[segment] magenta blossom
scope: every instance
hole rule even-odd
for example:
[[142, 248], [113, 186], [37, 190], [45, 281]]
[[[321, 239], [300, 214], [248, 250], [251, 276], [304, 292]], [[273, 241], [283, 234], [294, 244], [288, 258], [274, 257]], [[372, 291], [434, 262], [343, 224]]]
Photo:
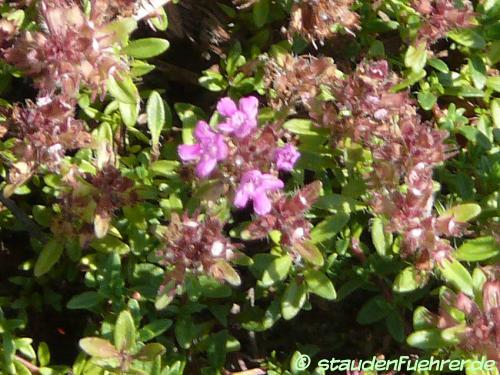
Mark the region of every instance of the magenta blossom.
[[291, 144], [286, 144], [284, 147], [276, 149], [275, 154], [275, 161], [279, 170], [288, 171], [288, 172], [292, 171], [294, 166], [296, 162], [300, 156], [300, 154], [295, 146]]
[[217, 105], [217, 110], [222, 116], [226, 117], [225, 122], [219, 124], [218, 127], [221, 131], [228, 133], [233, 134], [238, 138], [245, 138], [257, 127], [258, 101], [256, 97], [251, 96], [239, 99], [238, 107], [232, 99], [228, 97], [222, 98]]
[[271, 202], [266, 193], [281, 189], [284, 187], [284, 183], [273, 175], [269, 174], [263, 174], [257, 170], [252, 170], [243, 174], [235, 196], [234, 203], [236, 207], [242, 208], [246, 206], [249, 200], [253, 200], [254, 211], [259, 215], [264, 215], [270, 212], [271, 208]]
[[183, 162], [197, 160], [196, 172], [197, 176], [201, 178], [206, 177], [213, 171], [219, 161], [226, 159], [228, 154], [228, 148], [221, 134], [218, 134], [212, 130], [210, 126], [204, 121], [199, 121], [194, 131], [194, 136], [198, 143], [191, 145], [180, 145], [178, 148], [178, 153]]

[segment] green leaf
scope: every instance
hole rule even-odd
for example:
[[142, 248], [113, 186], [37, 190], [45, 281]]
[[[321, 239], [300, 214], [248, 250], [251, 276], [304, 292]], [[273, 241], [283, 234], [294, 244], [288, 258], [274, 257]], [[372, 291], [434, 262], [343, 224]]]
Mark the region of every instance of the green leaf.
[[165, 124], [165, 110], [162, 98], [158, 92], [152, 91], [149, 97], [147, 104], [147, 116], [148, 128], [150, 132], [153, 146], [158, 145], [161, 133], [162, 130]]
[[446, 63], [442, 60], [435, 58], [429, 60], [429, 65], [430, 65], [435, 69], [441, 72], [446, 74], [450, 71]]
[[453, 216], [457, 222], [467, 222], [472, 219], [478, 216], [481, 212], [481, 206], [473, 203], [468, 204], [463, 204], [452, 207], [448, 209], [440, 216], [443, 217], [449, 216]]
[[149, 341], [158, 336], [164, 333], [172, 325], [173, 321], [169, 319], [159, 319], [152, 322], [141, 328], [139, 332], [139, 336], [140, 340], [145, 342]]
[[16, 375], [32, 375], [32, 372], [20, 362], [18, 360], [14, 360], [14, 364], [16, 372]]
[[493, 123], [496, 128], [500, 128], [500, 99], [496, 98], [497, 99], [492, 100], [490, 106], [491, 115], [493, 120]]
[[500, 76], [496, 76], [492, 77], [488, 77], [486, 82], [486, 86], [491, 89], [497, 92], [500, 92]]
[[421, 43], [415, 48], [414, 46], [410, 46], [406, 52], [404, 61], [406, 66], [412, 69], [413, 72], [417, 73], [423, 70], [426, 64], [427, 56], [426, 43]]
[[349, 215], [345, 213], [341, 212], [338, 214], [326, 217], [323, 221], [316, 225], [311, 232], [311, 242], [315, 244], [328, 240], [332, 238], [338, 233], [342, 230], [349, 220]]
[[465, 261], [483, 261], [494, 257], [500, 255], [500, 246], [493, 236], [485, 236], [470, 240], [469, 240], [464, 243], [458, 248], [454, 254], [458, 259]]
[[269, 0], [258, 0], [254, 5], [252, 10], [254, 23], [259, 28], [263, 26], [266, 22], [268, 17], [269, 11]]
[[424, 110], [431, 110], [437, 101], [437, 96], [430, 92], [419, 92], [418, 95], [418, 101], [421, 106]]
[[207, 350], [207, 355], [210, 362], [213, 367], [219, 368], [223, 366], [225, 362], [226, 356], [226, 349], [228, 338], [228, 333], [225, 329], [221, 331], [211, 335], [208, 339]]
[[34, 276], [39, 277], [48, 272], [57, 262], [62, 254], [64, 247], [64, 243], [57, 239], [53, 238], [44, 246], [35, 264], [34, 271]]
[[119, 350], [129, 350], [133, 348], [135, 344], [135, 330], [134, 319], [132, 319], [132, 316], [129, 311], [125, 310], [118, 315], [115, 326], [114, 337], [115, 347]]
[[149, 170], [155, 174], [155, 175], [159, 175], [167, 177], [171, 177], [176, 175], [176, 170], [180, 165], [181, 164], [177, 161], [171, 160], [159, 160], [150, 164]]
[[80, 340], [79, 343], [80, 348], [88, 354], [88, 355], [99, 358], [104, 358], [119, 357], [120, 353], [116, 349], [110, 342], [104, 339], [97, 337], [88, 337]]
[[428, 330], [420, 330], [413, 333], [407, 338], [407, 343], [411, 346], [421, 349], [436, 349], [447, 345], [446, 341], [442, 339], [440, 330], [436, 329], [430, 329]]
[[175, 325], [175, 329], [174, 329], [177, 342], [178, 342], [180, 347], [184, 349], [188, 349], [191, 345], [193, 340], [197, 337], [196, 327], [191, 319], [182, 318], [177, 320]]
[[48, 345], [45, 342], [41, 341], [38, 347], [37, 353], [39, 364], [43, 367], [49, 365], [50, 361], [50, 353]]
[[359, 311], [356, 319], [359, 324], [365, 325], [373, 323], [383, 319], [388, 315], [391, 310], [391, 306], [389, 304], [381, 295], [377, 295], [366, 302]]
[[303, 242], [297, 242], [293, 244], [292, 249], [298, 253], [305, 261], [315, 266], [320, 267], [324, 265], [324, 259], [322, 254], [318, 247], [309, 241], [305, 241]]
[[460, 262], [455, 259], [449, 260], [444, 258], [438, 265], [444, 278], [462, 292], [470, 296], [473, 296], [473, 289], [472, 278], [470, 274], [464, 266]]
[[120, 102], [130, 104], [136, 104], [139, 100], [139, 94], [137, 88], [130, 77], [124, 77], [117, 80], [114, 76], [110, 75], [107, 82], [108, 89], [112, 96]]
[[387, 328], [392, 337], [398, 342], [403, 342], [405, 338], [404, 326], [404, 322], [400, 314], [395, 311], [391, 311], [385, 320]]
[[161, 7], [160, 7], [155, 10], [155, 14], [156, 16], [152, 18], [150, 18], [150, 20], [153, 25], [157, 30], [164, 31], [168, 28], [168, 17], [166, 13], [165, 8]]
[[157, 56], [161, 54], [166, 51], [169, 47], [169, 43], [167, 40], [159, 38], [144, 38], [130, 42], [128, 46], [124, 48], [124, 52], [130, 56], [136, 58], [141, 59], [145, 59]]
[[467, 47], [475, 49], [481, 49], [485, 47], [486, 43], [482, 36], [476, 32], [470, 29], [463, 28], [448, 32], [448, 37], [454, 41]]
[[134, 19], [130, 18], [123, 18], [107, 24], [103, 31], [109, 32], [119, 39], [119, 42], [124, 45], [128, 42], [129, 36], [137, 27], [137, 23]]
[[124, 255], [130, 252], [130, 247], [125, 243], [118, 238], [109, 234], [107, 236], [101, 239], [95, 240], [90, 243], [90, 247], [98, 251], [103, 252], [107, 252], [109, 253], [113, 252]]
[[404, 293], [413, 291], [424, 286], [427, 280], [414, 266], [409, 266], [404, 269], [397, 275], [393, 284], [393, 290], [399, 293]]
[[282, 315], [285, 320], [289, 320], [295, 317], [301, 309], [306, 301], [307, 293], [307, 289], [305, 284], [299, 284], [293, 279], [287, 287], [282, 297], [281, 302], [281, 307]]
[[418, 330], [422, 330], [436, 327], [437, 321], [437, 317], [431, 313], [428, 309], [422, 306], [418, 306], [415, 310], [413, 314], [413, 323], [414, 329]]
[[87, 291], [89, 292], [84, 292], [73, 297], [68, 301], [67, 306], [68, 309], [85, 309], [90, 308], [95, 306], [103, 300], [103, 297], [98, 293], [94, 291]]
[[380, 256], [387, 256], [391, 246], [392, 242], [392, 235], [385, 232], [383, 222], [381, 218], [373, 218], [371, 226], [371, 238], [377, 252]]
[[122, 120], [125, 125], [129, 128], [133, 128], [136, 124], [139, 112], [139, 103], [130, 104], [128, 103], [119, 102], [119, 109]]
[[317, 270], [311, 269], [307, 269], [304, 271], [304, 275], [309, 291], [319, 296], [328, 300], [332, 300], [336, 299], [336, 291], [332, 282], [325, 274]]
[[175, 295], [176, 288], [177, 288], [176, 284], [174, 280], [170, 280], [165, 286], [161, 288], [155, 301], [155, 307], [157, 310], [161, 310], [167, 307], [173, 299]]
[[264, 271], [262, 277], [261, 282], [264, 287], [268, 287], [278, 282], [283, 280], [287, 277], [290, 267], [292, 263], [292, 259], [290, 255], [286, 254], [282, 256], [273, 260]]
[[464, 334], [466, 330], [466, 324], [464, 323], [459, 325], [458, 325], [444, 329], [441, 333], [441, 336], [443, 340], [450, 344], [455, 345], [459, 344], [462, 340], [464, 336]]
[[119, 350], [128, 350], [132, 349], [135, 344], [136, 333], [133, 319], [129, 311], [125, 310], [120, 313], [118, 317], [115, 325], [114, 336], [114, 343], [115, 347]]
[[219, 260], [215, 265], [218, 269], [222, 276], [222, 278], [230, 284], [234, 286], [238, 286], [241, 284], [241, 280], [239, 275], [233, 267], [227, 262], [223, 260]]
[[486, 81], [486, 76], [487, 74], [486, 67], [482, 59], [478, 55], [474, 55], [469, 59], [468, 64], [470, 71], [472, 80], [476, 88], [482, 90], [485, 85]]
[[183, 125], [182, 135], [182, 139], [184, 144], [193, 144], [194, 142], [193, 131], [197, 123], [200, 119], [204, 117], [203, 111], [197, 107], [190, 104], [184, 103], [176, 103], [174, 107]]
[[283, 124], [284, 128], [295, 134], [302, 135], [324, 135], [326, 139], [327, 133], [325, 129], [315, 126], [311, 120], [303, 119], [290, 119]]
[[136, 359], [143, 361], [153, 361], [156, 357], [161, 355], [165, 353], [166, 351], [165, 347], [162, 345], [158, 343], [149, 343], [151, 344], [147, 344], [142, 348], [140, 350], [135, 356]]
[[52, 213], [50, 209], [48, 207], [40, 205], [34, 205], [32, 211], [33, 217], [36, 222], [41, 225], [45, 227], [49, 227], [51, 222], [52, 217]]
[[130, 64], [131, 68], [131, 73], [133, 77], [140, 77], [145, 75], [149, 73], [156, 68], [155, 67], [155, 66], [140, 60], [135, 60]]

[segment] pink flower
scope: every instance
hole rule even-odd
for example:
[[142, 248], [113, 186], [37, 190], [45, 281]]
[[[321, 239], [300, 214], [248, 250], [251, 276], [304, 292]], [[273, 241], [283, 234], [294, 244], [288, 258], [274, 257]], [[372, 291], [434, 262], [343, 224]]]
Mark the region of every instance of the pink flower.
[[248, 136], [257, 125], [258, 103], [258, 98], [251, 96], [242, 98], [239, 100], [238, 107], [233, 100], [228, 97], [222, 98], [217, 105], [217, 110], [221, 115], [226, 117], [225, 122], [219, 124], [218, 128], [224, 132], [233, 134], [238, 138], [244, 138]]
[[275, 154], [275, 159], [277, 166], [279, 170], [288, 171], [292, 171], [294, 166], [296, 162], [300, 156], [300, 154], [297, 150], [296, 147], [291, 144], [287, 144], [287, 145], [281, 148], [276, 149]]
[[178, 148], [178, 153], [183, 162], [197, 160], [196, 172], [197, 176], [201, 178], [206, 177], [216, 168], [217, 162], [226, 159], [228, 154], [228, 148], [221, 134], [218, 134], [212, 130], [210, 126], [204, 121], [199, 121], [194, 131], [194, 135], [198, 143], [191, 145], [180, 145]]
[[284, 187], [284, 183], [273, 175], [269, 174], [263, 174], [257, 170], [252, 170], [243, 174], [235, 198], [234, 203], [236, 207], [242, 208], [246, 206], [249, 200], [253, 200], [254, 211], [259, 215], [265, 215], [271, 211], [271, 202], [266, 193], [281, 189]]

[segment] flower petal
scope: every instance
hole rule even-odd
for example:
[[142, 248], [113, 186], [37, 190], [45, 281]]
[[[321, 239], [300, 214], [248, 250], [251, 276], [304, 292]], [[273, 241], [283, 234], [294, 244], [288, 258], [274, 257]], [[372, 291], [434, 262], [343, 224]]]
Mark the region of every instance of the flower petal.
[[228, 97], [223, 97], [225, 98], [220, 99], [218, 103], [217, 104], [217, 110], [221, 115], [226, 116], [228, 117], [233, 115], [237, 110], [236, 104], [235, 103], [232, 99]]
[[183, 145], [179, 145], [178, 148], [178, 154], [182, 161], [187, 162], [185, 161], [197, 160], [201, 155], [201, 148], [199, 144], [189, 145], [185, 144]]
[[216, 157], [218, 161], [226, 159], [228, 155], [228, 148], [224, 140], [223, 136], [219, 134], [219, 135], [216, 136], [215, 144], [217, 149], [216, 153]]
[[204, 121], [199, 121], [196, 126], [194, 133], [195, 138], [201, 142], [202, 143], [207, 143], [212, 141], [215, 135], [214, 131], [212, 129], [208, 123]]
[[271, 203], [265, 192], [261, 191], [260, 192], [256, 192], [253, 197], [253, 201], [254, 211], [259, 215], [264, 215], [270, 212], [271, 210]]
[[213, 171], [217, 164], [217, 160], [214, 158], [205, 158], [198, 163], [196, 169], [196, 173], [198, 177], [202, 178], [206, 177]]
[[272, 191], [284, 188], [284, 184], [281, 180], [270, 174], [263, 174], [261, 178], [261, 180], [260, 187], [265, 190], [268, 191]]
[[235, 127], [233, 123], [229, 120], [225, 122], [223, 122], [218, 124], [218, 129], [226, 133], [232, 133], [235, 129]]
[[240, 111], [244, 112], [249, 118], [250, 119], [256, 119], [258, 112], [258, 108], [259, 102], [257, 98], [253, 96], [248, 96], [250, 97], [244, 97], [239, 100], [239, 107]]
[[243, 208], [247, 205], [249, 198], [248, 194], [240, 185], [240, 187], [236, 193], [234, 201], [234, 205], [239, 208]]

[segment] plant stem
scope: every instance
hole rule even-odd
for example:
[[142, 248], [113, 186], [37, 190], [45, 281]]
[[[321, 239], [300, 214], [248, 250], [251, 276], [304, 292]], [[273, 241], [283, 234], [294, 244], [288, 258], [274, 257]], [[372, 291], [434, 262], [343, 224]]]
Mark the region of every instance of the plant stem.
[[21, 357], [17, 355], [15, 355], [16, 360], [23, 364], [32, 374], [40, 374], [40, 368], [28, 361]]
[[0, 202], [11, 211], [15, 218], [20, 222], [21, 222], [26, 229], [32, 237], [41, 237], [42, 232], [39, 226], [29, 218], [23, 210], [21, 210], [13, 200], [4, 196], [3, 192], [0, 189]]

